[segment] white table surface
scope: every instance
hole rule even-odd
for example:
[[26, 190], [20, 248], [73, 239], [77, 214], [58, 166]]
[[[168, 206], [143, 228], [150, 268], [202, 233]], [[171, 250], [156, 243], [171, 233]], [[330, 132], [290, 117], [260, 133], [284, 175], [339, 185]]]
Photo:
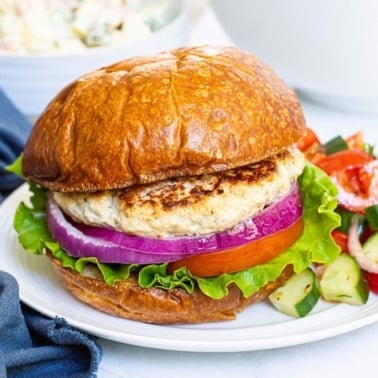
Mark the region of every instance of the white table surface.
[[[224, 353], [195, 353], [152, 349], [123, 344], [103, 339], [99, 341], [103, 348], [104, 353], [99, 370], [99, 377], [133, 377], [138, 378], [161, 377], [167, 378], [174, 377], [186, 378], [199, 377], [217, 378], [222, 377], [248, 378], [305, 377], [333, 377], [337, 375], [343, 378], [377, 376], [378, 368], [378, 322], [343, 335], [301, 345], [260, 351]], [[308, 125], [318, 130], [326, 137], [341, 134], [347, 135], [360, 129], [364, 130], [367, 140], [377, 140], [378, 115], [347, 112], [319, 106], [302, 99], [304, 109]], [[190, 37], [190, 44], [201, 44], [205, 43], [222, 44], [231, 43], [205, 1], [194, 1]]]

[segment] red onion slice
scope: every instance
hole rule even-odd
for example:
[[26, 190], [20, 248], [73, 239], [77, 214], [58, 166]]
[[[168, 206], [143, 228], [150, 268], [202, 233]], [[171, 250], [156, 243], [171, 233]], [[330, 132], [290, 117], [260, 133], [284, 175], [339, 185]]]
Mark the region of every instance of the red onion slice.
[[174, 238], [150, 238], [132, 235], [100, 227], [95, 227], [77, 223], [67, 219], [51, 196], [48, 196], [47, 207], [47, 220], [50, 231], [59, 244], [73, 257], [96, 257], [103, 263], [122, 263], [127, 264], [132, 263], [143, 264], [171, 262], [196, 254], [207, 253], [236, 247], [253, 241], [273, 233], [284, 230], [298, 220], [302, 214], [302, 205], [300, 191], [298, 185], [294, 184], [289, 194], [279, 201], [263, 210], [253, 218], [248, 219], [231, 229], [221, 232], [203, 236], [189, 236]]
[[353, 216], [351, 223], [348, 234], [348, 250], [351, 255], [355, 257], [356, 260], [362, 269], [368, 272], [378, 274], [378, 263], [370, 259], [363, 251], [362, 246], [360, 242], [358, 229], [359, 225], [358, 218]]

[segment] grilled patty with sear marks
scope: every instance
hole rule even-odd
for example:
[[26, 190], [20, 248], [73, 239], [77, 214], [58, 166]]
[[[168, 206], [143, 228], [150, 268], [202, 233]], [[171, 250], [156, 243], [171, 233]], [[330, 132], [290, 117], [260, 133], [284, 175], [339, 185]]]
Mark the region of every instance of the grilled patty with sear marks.
[[166, 180], [147, 185], [132, 186], [124, 189], [91, 193], [66, 193], [54, 192], [54, 197], [60, 207], [76, 221], [87, 224], [107, 227], [128, 233], [152, 237], [173, 237], [183, 235], [202, 235], [225, 230], [233, 227], [242, 221], [253, 216], [288, 193], [292, 184], [302, 172], [304, 165], [304, 157], [294, 146], [275, 156], [253, 164], [221, 172], [190, 177], [185, 177]]

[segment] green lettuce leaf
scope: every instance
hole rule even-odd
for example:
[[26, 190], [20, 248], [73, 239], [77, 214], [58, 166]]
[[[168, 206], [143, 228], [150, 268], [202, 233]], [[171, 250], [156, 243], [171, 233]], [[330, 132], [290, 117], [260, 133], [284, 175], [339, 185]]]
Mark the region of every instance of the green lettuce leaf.
[[337, 199], [337, 189], [333, 184], [328, 176], [320, 169], [312, 165], [307, 165], [299, 179], [299, 183], [301, 188], [303, 204], [305, 229], [301, 237], [293, 247], [298, 248], [302, 250], [309, 249], [311, 253], [311, 261], [321, 263], [328, 263], [334, 260], [340, 252], [331, 235], [331, 231], [340, 226], [341, 222], [341, 218], [339, 214], [335, 212], [338, 204]]
[[[331, 231], [340, 225], [340, 216], [334, 212], [337, 205], [337, 191], [326, 174], [316, 167], [308, 163], [299, 179], [303, 201], [303, 210], [304, 230], [299, 240], [287, 250], [276, 258], [267, 263], [235, 273], [206, 278], [193, 277], [187, 269], [183, 268], [177, 270], [172, 274], [167, 274], [167, 264], [153, 264], [145, 266], [100, 263], [95, 257], [77, 259], [69, 256], [53, 239], [47, 228], [45, 208], [45, 190], [30, 183], [31, 198], [29, 207], [24, 203], [20, 204], [16, 212], [14, 220], [14, 227], [18, 234], [21, 245], [28, 251], [37, 255], [44, 254], [47, 249], [67, 267], [82, 273], [88, 264], [92, 266], [97, 266], [107, 284], [113, 285], [116, 281], [126, 279], [133, 272], [137, 272], [139, 285], [144, 288], [157, 287], [170, 290], [176, 287], [184, 288], [188, 293], [192, 293], [197, 286], [205, 294], [215, 299], [219, 299], [227, 295], [229, 285], [233, 284], [237, 285], [245, 297], [249, 297], [267, 283], [276, 279], [288, 264], [292, 264], [296, 272], [300, 272], [313, 263], [328, 263], [334, 260], [340, 251], [331, 237]], [[19, 166], [19, 162], [14, 165], [16, 172]]]
[[14, 162], [6, 167], [5, 167], [7, 171], [11, 172], [20, 177], [23, 178], [22, 171], [22, 153]]
[[153, 264], [145, 266], [140, 270], [139, 275], [139, 285], [144, 288], [156, 287], [169, 290], [178, 287], [185, 289], [189, 293], [193, 293], [195, 286], [195, 281], [186, 268], [182, 268], [175, 271], [172, 275], [168, 275], [166, 271], [168, 264], [167, 263], [163, 264]]
[[32, 194], [30, 198], [31, 205], [27, 206], [24, 202], [20, 203], [16, 211], [13, 223], [14, 228], [18, 234], [21, 245], [29, 252], [36, 254], [41, 254], [43, 253], [46, 242], [54, 242], [54, 241], [46, 225], [45, 198], [45, 191], [33, 184], [30, 184], [30, 190]]

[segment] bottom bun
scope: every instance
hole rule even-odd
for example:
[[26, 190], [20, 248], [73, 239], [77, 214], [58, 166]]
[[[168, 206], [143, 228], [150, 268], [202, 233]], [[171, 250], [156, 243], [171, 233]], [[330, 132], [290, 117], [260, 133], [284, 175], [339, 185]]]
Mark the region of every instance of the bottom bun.
[[248, 298], [244, 298], [240, 290], [234, 285], [229, 285], [229, 293], [224, 298], [216, 300], [206, 296], [197, 288], [192, 294], [188, 294], [184, 289], [176, 288], [169, 291], [157, 288], [141, 288], [137, 282], [137, 277], [134, 273], [126, 280], [116, 282], [113, 286], [107, 285], [103, 279], [79, 273], [69, 268], [62, 267], [61, 262], [50, 255], [48, 255], [60, 280], [69, 291], [77, 298], [83, 302], [101, 311], [112, 315], [142, 322], [158, 324], [182, 324], [210, 322], [232, 320], [236, 318], [237, 313], [242, 311], [247, 306], [265, 299], [273, 291], [284, 283], [293, 273], [292, 265], [286, 267], [277, 280], [269, 283], [254, 294]]

